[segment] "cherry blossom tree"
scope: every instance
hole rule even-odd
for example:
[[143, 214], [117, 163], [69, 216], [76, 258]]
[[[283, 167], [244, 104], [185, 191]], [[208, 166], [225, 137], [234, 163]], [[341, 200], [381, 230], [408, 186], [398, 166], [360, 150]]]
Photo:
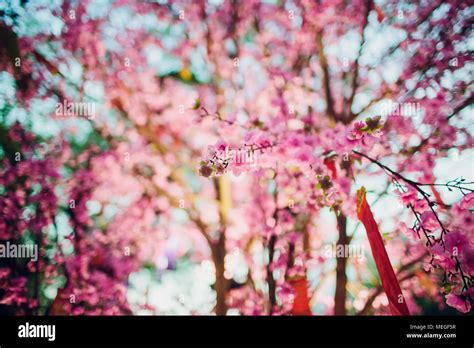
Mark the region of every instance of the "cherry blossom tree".
[[[473, 296], [474, 251], [472, 229], [474, 198], [474, 177], [472, 173], [471, 57], [469, 43], [472, 8], [462, 1], [271, 1], [174, 1], [151, 3], [120, 1], [101, 6], [95, 1], [66, 1], [53, 5], [31, 2], [0, 6], [0, 30], [1, 100], [1, 241], [36, 244], [40, 250], [37, 262], [14, 259], [0, 259], [0, 312], [19, 314], [100, 314], [163, 313], [146, 294], [140, 304], [130, 300], [131, 278], [140, 270], [152, 268], [156, 272], [179, 272], [178, 260], [189, 259], [198, 265], [210, 265], [214, 313], [221, 316], [233, 311], [244, 315], [379, 314], [405, 315], [445, 309], [445, 304], [463, 313], [471, 312]], [[438, 170], [441, 162], [449, 161], [456, 170]], [[468, 166], [470, 178], [457, 175]], [[235, 273], [244, 269], [243, 280]]]

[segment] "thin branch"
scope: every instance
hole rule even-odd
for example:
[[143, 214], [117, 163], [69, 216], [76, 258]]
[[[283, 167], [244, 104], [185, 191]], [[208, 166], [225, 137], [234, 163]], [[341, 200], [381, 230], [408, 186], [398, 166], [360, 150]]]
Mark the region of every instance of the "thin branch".
[[359, 47], [358, 54], [357, 58], [355, 62], [354, 73], [351, 89], [351, 94], [347, 102], [347, 106], [348, 108], [347, 113], [348, 115], [346, 123], [350, 123], [354, 116], [351, 110], [352, 109], [353, 101], [357, 91], [359, 80], [358, 82], [359, 73], [359, 69], [360, 59], [362, 54], [363, 48], [366, 42], [366, 28], [368, 24], [368, 19], [372, 6], [372, 0], [366, 0], [366, 10], [364, 18], [364, 21], [362, 29], [362, 39]]
[[316, 43], [319, 54], [319, 60], [321, 69], [323, 73], [323, 84], [325, 95], [328, 115], [334, 120], [337, 120], [337, 115], [335, 115], [333, 98], [331, 93], [330, 84], [330, 79], [329, 68], [326, 56], [324, 52], [323, 39], [323, 34], [321, 29], [316, 32]]
[[[369, 160], [391, 174], [395, 179], [400, 179], [415, 189], [421, 194], [423, 198], [427, 203], [441, 230], [441, 234], [439, 238], [436, 242], [439, 242], [444, 248], [444, 244], [443, 235], [449, 233], [449, 231], [440, 219], [438, 214], [433, 207], [437, 204], [430, 200], [430, 194], [427, 193], [420, 188], [420, 185], [429, 185], [427, 184], [421, 184], [405, 177], [399, 173], [394, 171], [380, 162], [366, 155], [355, 150], [353, 152]], [[466, 276], [461, 267], [461, 264], [457, 256], [452, 256], [456, 263], [456, 268], [460, 273], [463, 285], [463, 290], [467, 291], [472, 281], [472, 277]], [[430, 246], [432, 246], [431, 239], [429, 235], [425, 234], [427, 237], [427, 241]], [[418, 219], [418, 216], [414, 210], [416, 218]], [[419, 221], [420, 226], [422, 221]], [[424, 226], [422, 229], [425, 232]]]
[[[364, 306], [356, 315], [358, 316], [366, 314], [372, 304], [379, 295], [383, 292], [383, 288], [381, 284], [376, 287], [374, 292], [369, 296]], [[397, 276], [401, 275], [405, 271], [424, 259], [427, 255], [427, 253], [423, 253], [421, 256], [401, 266], [397, 272]], [[413, 277], [416, 276], [416, 272], [410, 272], [404, 276], [399, 279], [399, 283], [400, 283]]]
[[[385, 59], [390, 56], [401, 47], [402, 43], [404, 42], [411, 37], [412, 33], [413, 33], [417, 32], [414, 30], [412, 30], [408, 32], [408, 37], [401, 41], [397, 44], [390, 48], [387, 53], [376, 66], [380, 66]], [[437, 9], [444, 3], [443, 1], [439, 1], [436, 5], [433, 6], [433, 8], [426, 12], [426, 14], [421, 18], [418, 21], [413, 27], [417, 28], [422, 24], [428, 20], [436, 9]], [[374, 65], [372, 68], [375, 67]]]
[[456, 107], [454, 109], [452, 113], [448, 116], [448, 120], [455, 116], [455, 115], [461, 111], [465, 108], [472, 105], [474, 102], [474, 96], [470, 96], [470, 97]]

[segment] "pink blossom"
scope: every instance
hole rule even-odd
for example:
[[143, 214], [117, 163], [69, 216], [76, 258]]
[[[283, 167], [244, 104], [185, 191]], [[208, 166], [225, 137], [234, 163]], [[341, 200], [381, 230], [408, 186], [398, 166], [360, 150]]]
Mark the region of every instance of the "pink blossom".
[[413, 207], [416, 203], [418, 199], [417, 198], [417, 193], [415, 189], [409, 188], [407, 192], [402, 193], [400, 196], [401, 202], [402, 200], [403, 205], [407, 206], [412, 205]]
[[460, 203], [460, 207], [463, 209], [470, 209], [474, 207], [474, 192], [468, 194], [463, 197]]
[[471, 305], [469, 301], [462, 297], [458, 295], [451, 293], [446, 296], [446, 303], [450, 306], [454, 308], [455, 308], [462, 313], [468, 313], [471, 309]]
[[447, 234], [444, 238], [447, 250], [451, 253], [455, 255], [457, 255], [461, 254], [465, 247], [468, 246], [468, 240], [466, 236], [462, 233], [457, 231], [455, 232], [451, 232]]

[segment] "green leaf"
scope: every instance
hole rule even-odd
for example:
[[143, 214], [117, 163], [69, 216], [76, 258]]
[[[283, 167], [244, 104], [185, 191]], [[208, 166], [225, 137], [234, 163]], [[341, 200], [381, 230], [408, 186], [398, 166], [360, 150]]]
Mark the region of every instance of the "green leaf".
[[193, 108], [193, 110], [196, 110], [200, 108], [201, 104], [201, 102], [200, 98], [197, 98], [194, 103]]

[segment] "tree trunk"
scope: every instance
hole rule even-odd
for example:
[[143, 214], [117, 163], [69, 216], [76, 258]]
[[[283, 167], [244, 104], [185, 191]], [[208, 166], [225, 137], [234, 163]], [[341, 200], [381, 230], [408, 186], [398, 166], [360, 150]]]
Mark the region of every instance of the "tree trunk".
[[230, 181], [224, 176], [213, 179], [219, 208], [220, 226], [220, 232], [218, 241], [212, 244], [211, 247], [212, 256], [215, 267], [215, 272], [216, 280], [214, 286], [216, 293], [216, 306], [215, 311], [216, 315], [226, 315], [227, 311], [226, 297], [229, 289], [229, 280], [225, 278], [226, 239], [225, 232], [227, 224], [228, 215], [231, 208], [231, 190]]
[[274, 307], [276, 304], [276, 282], [273, 276], [273, 271], [272, 271], [274, 255], [275, 247], [276, 242], [277, 238], [274, 234], [270, 238], [268, 246], [269, 260], [267, 267], [267, 278], [269, 293], [269, 315], [273, 314]]
[[[344, 252], [343, 255], [339, 257], [336, 257], [337, 262], [336, 273], [336, 281], [335, 300], [334, 315], [346, 315], [346, 309], [345, 305], [346, 299], [346, 288], [347, 280], [346, 269], [347, 259]], [[336, 248], [337, 253], [337, 246], [342, 245], [344, 249], [349, 243], [349, 240], [346, 233], [347, 221], [347, 217], [343, 214], [341, 212], [337, 212], [337, 225], [339, 233], [339, 237]]]
[[226, 254], [225, 245], [225, 236], [222, 232], [217, 243], [211, 247], [213, 261], [215, 266], [215, 272], [216, 280], [214, 286], [216, 293], [216, 304], [215, 311], [216, 315], [222, 316], [226, 315], [227, 312], [226, 295], [228, 291], [228, 287], [229, 281], [224, 277], [225, 267], [225, 258]]

